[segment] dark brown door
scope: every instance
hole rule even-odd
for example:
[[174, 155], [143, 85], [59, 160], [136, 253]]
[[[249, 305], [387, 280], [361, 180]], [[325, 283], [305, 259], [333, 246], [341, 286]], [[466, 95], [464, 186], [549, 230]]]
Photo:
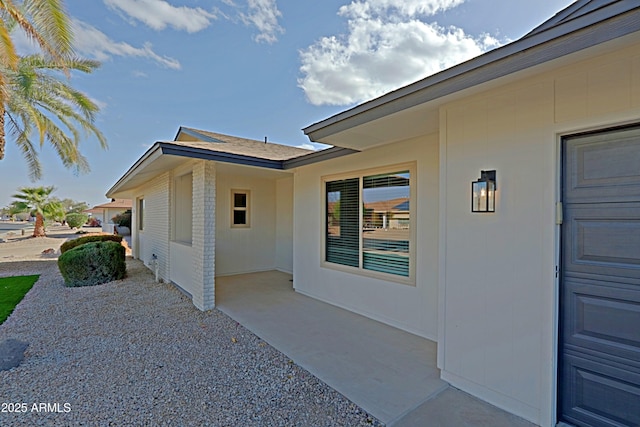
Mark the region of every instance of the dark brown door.
[[559, 392], [559, 417], [562, 421], [580, 426], [640, 426], [640, 127], [628, 127], [569, 137], [563, 139], [563, 207], [560, 317]]

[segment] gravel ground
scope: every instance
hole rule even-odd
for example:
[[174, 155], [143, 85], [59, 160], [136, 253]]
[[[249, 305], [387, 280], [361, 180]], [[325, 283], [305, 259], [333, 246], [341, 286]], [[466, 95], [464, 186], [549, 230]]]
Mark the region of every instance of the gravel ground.
[[40, 273], [41, 277], [7, 321], [0, 326], [0, 341], [15, 339], [29, 343], [24, 360], [19, 367], [0, 372], [0, 426], [369, 426], [381, 423], [220, 311], [199, 312], [174, 286], [155, 283], [151, 272], [138, 261], [127, 260], [128, 277], [123, 280], [93, 287], [65, 288], [55, 260], [0, 262], [0, 277]]

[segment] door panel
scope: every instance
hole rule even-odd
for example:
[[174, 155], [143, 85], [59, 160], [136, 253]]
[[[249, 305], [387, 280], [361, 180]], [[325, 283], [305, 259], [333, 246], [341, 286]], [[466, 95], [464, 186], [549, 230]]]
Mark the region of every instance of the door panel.
[[626, 357], [628, 363], [640, 369], [640, 292], [595, 280], [573, 279], [565, 279], [565, 287], [572, 291], [565, 293], [565, 299], [562, 304], [569, 321], [564, 323], [564, 341], [565, 349], [580, 349], [584, 351], [590, 350], [603, 353], [599, 357], [614, 360]]
[[563, 197], [565, 203], [599, 203], [610, 201], [622, 202], [627, 201], [637, 201], [640, 193], [640, 132], [636, 127], [622, 130], [616, 130], [565, 139], [565, 166], [564, 171], [566, 191]]
[[566, 138], [563, 142], [563, 192], [564, 220], [562, 226], [562, 254], [560, 316], [560, 350], [559, 419], [580, 426], [640, 426], [640, 128], [628, 128]]
[[640, 374], [631, 374], [623, 369], [613, 367], [609, 364], [569, 355], [565, 356], [565, 374], [564, 383], [573, 385], [571, 391], [563, 394], [564, 406], [571, 408], [569, 414], [569, 421], [578, 425], [597, 426], [640, 426], [640, 413], [638, 406], [640, 399]]
[[617, 277], [623, 282], [640, 283], [640, 244], [640, 203], [603, 203], [599, 204], [589, 203], [580, 204], [576, 203], [565, 206], [564, 225], [564, 255], [563, 259], [564, 267], [568, 274], [579, 273], [588, 273], [600, 275]]

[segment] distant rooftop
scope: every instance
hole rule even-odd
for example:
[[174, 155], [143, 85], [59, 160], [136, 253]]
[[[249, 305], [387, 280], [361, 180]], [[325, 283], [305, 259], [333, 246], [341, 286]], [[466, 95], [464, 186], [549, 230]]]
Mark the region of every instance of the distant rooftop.
[[132, 208], [132, 201], [128, 199], [114, 199], [110, 202], [94, 206], [91, 210], [96, 209], [112, 208], [117, 209], [119, 208], [126, 209]]

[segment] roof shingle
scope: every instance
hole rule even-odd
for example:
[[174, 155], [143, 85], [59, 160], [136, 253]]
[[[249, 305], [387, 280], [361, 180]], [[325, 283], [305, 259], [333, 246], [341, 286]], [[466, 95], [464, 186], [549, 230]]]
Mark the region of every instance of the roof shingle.
[[195, 141], [180, 140], [182, 134], [179, 131], [175, 141], [171, 141], [166, 143], [178, 146], [189, 147], [250, 157], [279, 161], [292, 159], [312, 153], [313, 151], [296, 147], [274, 143], [254, 140], [189, 128], [181, 127], [181, 130], [189, 130], [190, 139], [196, 139], [198, 134], [203, 135], [203, 140]]

